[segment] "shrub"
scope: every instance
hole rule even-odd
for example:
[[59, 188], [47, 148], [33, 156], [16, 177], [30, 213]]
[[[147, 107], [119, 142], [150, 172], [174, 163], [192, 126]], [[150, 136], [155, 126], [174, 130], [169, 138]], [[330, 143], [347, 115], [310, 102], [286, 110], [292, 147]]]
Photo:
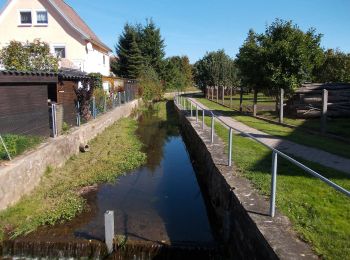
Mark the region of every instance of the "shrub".
[[163, 86], [160, 81], [156, 72], [152, 67], [146, 66], [145, 66], [141, 72], [139, 83], [141, 96], [146, 101], [157, 101], [161, 100], [164, 93], [164, 89]]

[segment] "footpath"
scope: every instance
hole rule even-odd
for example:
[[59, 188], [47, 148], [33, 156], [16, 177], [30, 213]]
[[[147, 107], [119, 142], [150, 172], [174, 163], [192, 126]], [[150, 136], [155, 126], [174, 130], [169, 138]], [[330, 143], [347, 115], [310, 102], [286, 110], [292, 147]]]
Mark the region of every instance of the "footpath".
[[[350, 175], [350, 159], [345, 158], [319, 149], [299, 144], [274, 136], [268, 134], [248, 126], [228, 116], [223, 116], [216, 112], [215, 111], [215, 115], [221, 120], [231, 127], [240, 131], [251, 135], [263, 143], [272, 147], [280, 151], [289, 155], [296, 156], [303, 159], [320, 164], [321, 165], [338, 170]], [[191, 100], [201, 105], [205, 109], [211, 110], [193, 97]]]

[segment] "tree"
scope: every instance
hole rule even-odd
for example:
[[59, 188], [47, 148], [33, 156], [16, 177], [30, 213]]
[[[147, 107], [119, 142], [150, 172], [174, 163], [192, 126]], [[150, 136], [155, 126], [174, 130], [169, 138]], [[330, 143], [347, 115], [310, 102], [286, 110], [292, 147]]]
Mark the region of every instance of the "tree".
[[176, 89], [182, 91], [186, 88], [192, 86], [193, 82], [192, 67], [187, 56], [173, 56], [165, 60], [165, 66], [163, 74], [163, 79], [165, 83], [165, 89]]
[[315, 29], [311, 28], [307, 32], [303, 32], [298, 26], [292, 23], [292, 21], [287, 21], [276, 19], [266, 30], [265, 34], [259, 39], [264, 50], [266, 71], [265, 71], [267, 87], [274, 93], [278, 93], [279, 89], [283, 88], [287, 93], [293, 93], [296, 88], [306, 81], [312, 81], [314, 69], [322, 63], [323, 57], [323, 51], [320, 45], [322, 35], [316, 33]]
[[50, 52], [50, 48], [48, 44], [37, 40], [34, 41], [23, 44], [20, 42], [15, 41], [11, 41], [9, 45], [3, 48], [0, 52], [0, 58], [1, 62], [7, 70], [32, 71], [47, 71], [58, 72], [58, 58], [54, 57]]
[[324, 62], [320, 66], [315, 69], [315, 80], [319, 82], [329, 82], [346, 83], [350, 83], [350, 54], [347, 54], [338, 50], [328, 49], [325, 53]]
[[154, 68], [158, 75], [161, 75], [163, 68], [163, 61], [165, 54], [164, 47], [165, 49], [164, 40], [161, 36], [160, 29], [156, 27], [156, 26], [152, 19], [146, 21], [146, 24], [143, 28], [140, 24], [137, 27], [138, 36], [137, 41], [143, 57], [144, 65], [148, 65]]
[[238, 82], [237, 72], [237, 68], [235, 64], [233, 59], [228, 56], [223, 50], [219, 50], [219, 51], [207, 53], [203, 58], [195, 63], [194, 68], [194, 78], [197, 85], [203, 90], [206, 86], [236, 86]]
[[116, 47], [116, 52], [118, 56], [118, 65], [114, 64], [112, 68], [114, 73], [122, 77], [131, 78], [137, 78], [141, 70], [143, 63], [143, 59], [140, 50], [136, 41], [137, 33], [135, 27], [125, 24], [123, 34], [119, 37], [119, 41]]
[[140, 74], [139, 83], [141, 94], [143, 99], [147, 101], [157, 101], [161, 99], [163, 95], [164, 91], [163, 87], [154, 68], [150, 66], [144, 66]]

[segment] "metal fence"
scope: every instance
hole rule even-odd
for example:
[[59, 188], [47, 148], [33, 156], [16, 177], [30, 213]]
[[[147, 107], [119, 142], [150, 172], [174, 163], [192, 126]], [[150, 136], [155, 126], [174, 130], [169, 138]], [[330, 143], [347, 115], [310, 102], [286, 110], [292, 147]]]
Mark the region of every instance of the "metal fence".
[[197, 122], [199, 122], [198, 114], [200, 109], [202, 112], [202, 130], [205, 126], [204, 117], [205, 119], [205, 114], [209, 114], [211, 118], [211, 132], [211, 142], [214, 143], [215, 125], [215, 120], [221, 124], [228, 129], [229, 140], [228, 149], [228, 166], [232, 166], [232, 154], [233, 130], [263, 145], [272, 151], [271, 183], [270, 208], [269, 213], [271, 217], [275, 216], [276, 185], [277, 176], [278, 168], [277, 169], [278, 156], [283, 158], [302, 169], [309, 174], [319, 179], [336, 190], [350, 197], [350, 191], [349, 191], [333, 182], [322, 175], [296, 160], [282, 152], [262, 142], [253, 136], [247, 133], [243, 132], [238, 129], [229, 125], [212, 112], [214, 111], [204, 108], [202, 105], [191, 98], [186, 97], [176, 94], [174, 100], [174, 101], [178, 108], [185, 111], [188, 111], [190, 117], [195, 117]]

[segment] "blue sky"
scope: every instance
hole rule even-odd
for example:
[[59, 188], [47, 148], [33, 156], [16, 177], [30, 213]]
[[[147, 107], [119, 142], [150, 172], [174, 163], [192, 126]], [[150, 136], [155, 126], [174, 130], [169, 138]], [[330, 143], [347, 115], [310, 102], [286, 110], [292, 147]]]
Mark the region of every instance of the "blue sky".
[[[315, 27], [319, 33], [324, 34], [322, 46], [326, 48], [339, 48], [344, 51], [350, 52], [350, 0], [237, 0], [122, 0], [102, 0], [98, 1], [88, 0], [66, 0], [75, 9], [102, 40], [114, 50], [114, 46], [126, 22], [134, 23], [139, 22], [144, 22], [146, 18], [152, 18], [160, 28], [166, 44], [166, 56], [179, 55], [188, 55], [193, 63], [207, 52], [223, 48], [233, 58], [246, 37], [248, 31], [251, 27], [258, 32], [263, 32], [266, 26], [278, 18], [292, 20], [305, 30], [311, 27]], [[4, 4], [6, 0], [0, 0], [0, 5]]]

